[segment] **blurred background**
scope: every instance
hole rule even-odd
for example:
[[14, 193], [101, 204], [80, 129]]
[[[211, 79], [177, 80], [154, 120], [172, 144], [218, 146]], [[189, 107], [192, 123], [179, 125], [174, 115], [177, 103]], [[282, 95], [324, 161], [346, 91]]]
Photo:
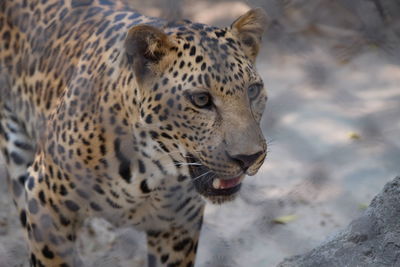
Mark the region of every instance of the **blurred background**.
[[[218, 26], [228, 26], [238, 17], [252, 7], [264, 7], [269, 17], [269, 25], [264, 37], [264, 44], [257, 61], [258, 69], [263, 78], [269, 94], [269, 101], [262, 122], [265, 135], [269, 141], [269, 153], [265, 163], [256, 176], [245, 179], [240, 197], [234, 202], [221, 206], [208, 205], [199, 248], [197, 266], [223, 267], [274, 266], [288, 256], [305, 252], [332, 236], [353, 219], [359, 216], [385, 183], [400, 173], [400, 0], [266, 0], [231, 1], [225, 0], [125, 0], [144, 14], [173, 20], [183, 18]], [[114, 229], [103, 220], [90, 221], [79, 243], [89, 266], [142, 266], [145, 260], [143, 236], [129, 229]], [[7, 195], [3, 193], [0, 198], [0, 267], [12, 257], [14, 266], [23, 266], [23, 243], [16, 215]], [[7, 192], [4, 185], [2, 191]]]

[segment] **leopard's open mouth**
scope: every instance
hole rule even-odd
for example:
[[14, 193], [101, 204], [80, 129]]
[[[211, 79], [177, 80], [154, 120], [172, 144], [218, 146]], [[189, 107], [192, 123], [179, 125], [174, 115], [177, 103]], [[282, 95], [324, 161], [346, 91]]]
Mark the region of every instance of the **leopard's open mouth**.
[[243, 181], [245, 174], [239, 174], [233, 177], [221, 176], [216, 173], [206, 166], [202, 164], [198, 164], [200, 160], [198, 160], [192, 156], [189, 156], [189, 169], [191, 176], [192, 181], [194, 184], [196, 189], [200, 194], [214, 202], [220, 203], [228, 200], [232, 200], [241, 187], [241, 182]]

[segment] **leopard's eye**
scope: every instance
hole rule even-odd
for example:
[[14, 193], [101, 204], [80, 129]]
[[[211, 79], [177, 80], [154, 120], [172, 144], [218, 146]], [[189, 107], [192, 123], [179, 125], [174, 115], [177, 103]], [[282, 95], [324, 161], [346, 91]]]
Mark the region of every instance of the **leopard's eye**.
[[192, 103], [194, 105], [199, 108], [206, 108], [210, 107], [212, 103], [210, 94], [205, 92], [200, 92], [202, 93], [196, 93], [189, 96], [190, 100]]
[[248, 89], [248, 96], [250, 100], [251, 101], [255, 100], [259, 95], [261, 91], [262, 87], [263, 88], [262, 84], [255, 84], [251, 85]]

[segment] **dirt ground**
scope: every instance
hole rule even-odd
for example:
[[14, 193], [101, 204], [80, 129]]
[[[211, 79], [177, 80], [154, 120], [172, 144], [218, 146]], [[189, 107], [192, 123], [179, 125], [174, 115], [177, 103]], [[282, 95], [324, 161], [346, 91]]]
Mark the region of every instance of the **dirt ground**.
[[[286, 6], [279, 6], [277, 1], [161, 1], [151, 0], [136, 6], [145, 14], [170, 18], [185, 17], [205, 23], [227, 25], [251, 6], [263, 6], [271, 17], [271, 24], [264, 38], [264, 45], [257, 64], [269, 93], [269, 98], [262, 124], [265, 135], [270, 142], [267, 160], [256, 176], [246, 178], [239, 198], [231, 203], [220, 206], [208, 205], [204, 222], [196, 266], [225, 266], [229, 267], [274, 266], [288, 256], [305, 252], [333, 235], [353, 219], [360, 215], [375, 194], [379, 192], [385, 183], [400, 174], [400, 43], [399, 24], [392, 20], [389, 11], [384, 16], [378, 11], [364, 20], [362, 15], [373, 11], [371, 6], [355, 8], [341, 3], [346, 1], [330, 1], [324, 6], [322, 1], [309, 1], [307, 5], [300, 1], [280, 1], [293, 3]], [[131, 229], [115, 229], [102, 220], [89, 221], [78, 243], [88, 266], [143, 266], [145, 258], [144, 236]], [[26, 252], [15, 210], [7, 195], [6, 183], [3, 178], [0, 188], [0, 267], [17, 266], [26, 266]], [[386, 22], [383, 26], [377, 22], [379, 18]], [[375, 29], [374, 38], [367, 35]]]

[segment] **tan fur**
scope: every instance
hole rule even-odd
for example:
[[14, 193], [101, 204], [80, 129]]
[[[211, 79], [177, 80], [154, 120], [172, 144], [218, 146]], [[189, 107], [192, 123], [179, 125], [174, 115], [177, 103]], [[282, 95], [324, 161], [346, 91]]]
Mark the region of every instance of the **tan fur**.
[[[246, 53], [249, 58], [254, 61], [259, 51], [261, 43], [261, 39], [262, 35], [265, 30], [268, 21], [267, 16], [264, 10], [260, 8], [256, 8], [249, 11], [245, 14], [240, 17], [235, 21], [231, 24], [232, 32], [235, 34], [245, 43], [244, 48]], [[247, 41], [250, 45], [245, 45]]]

